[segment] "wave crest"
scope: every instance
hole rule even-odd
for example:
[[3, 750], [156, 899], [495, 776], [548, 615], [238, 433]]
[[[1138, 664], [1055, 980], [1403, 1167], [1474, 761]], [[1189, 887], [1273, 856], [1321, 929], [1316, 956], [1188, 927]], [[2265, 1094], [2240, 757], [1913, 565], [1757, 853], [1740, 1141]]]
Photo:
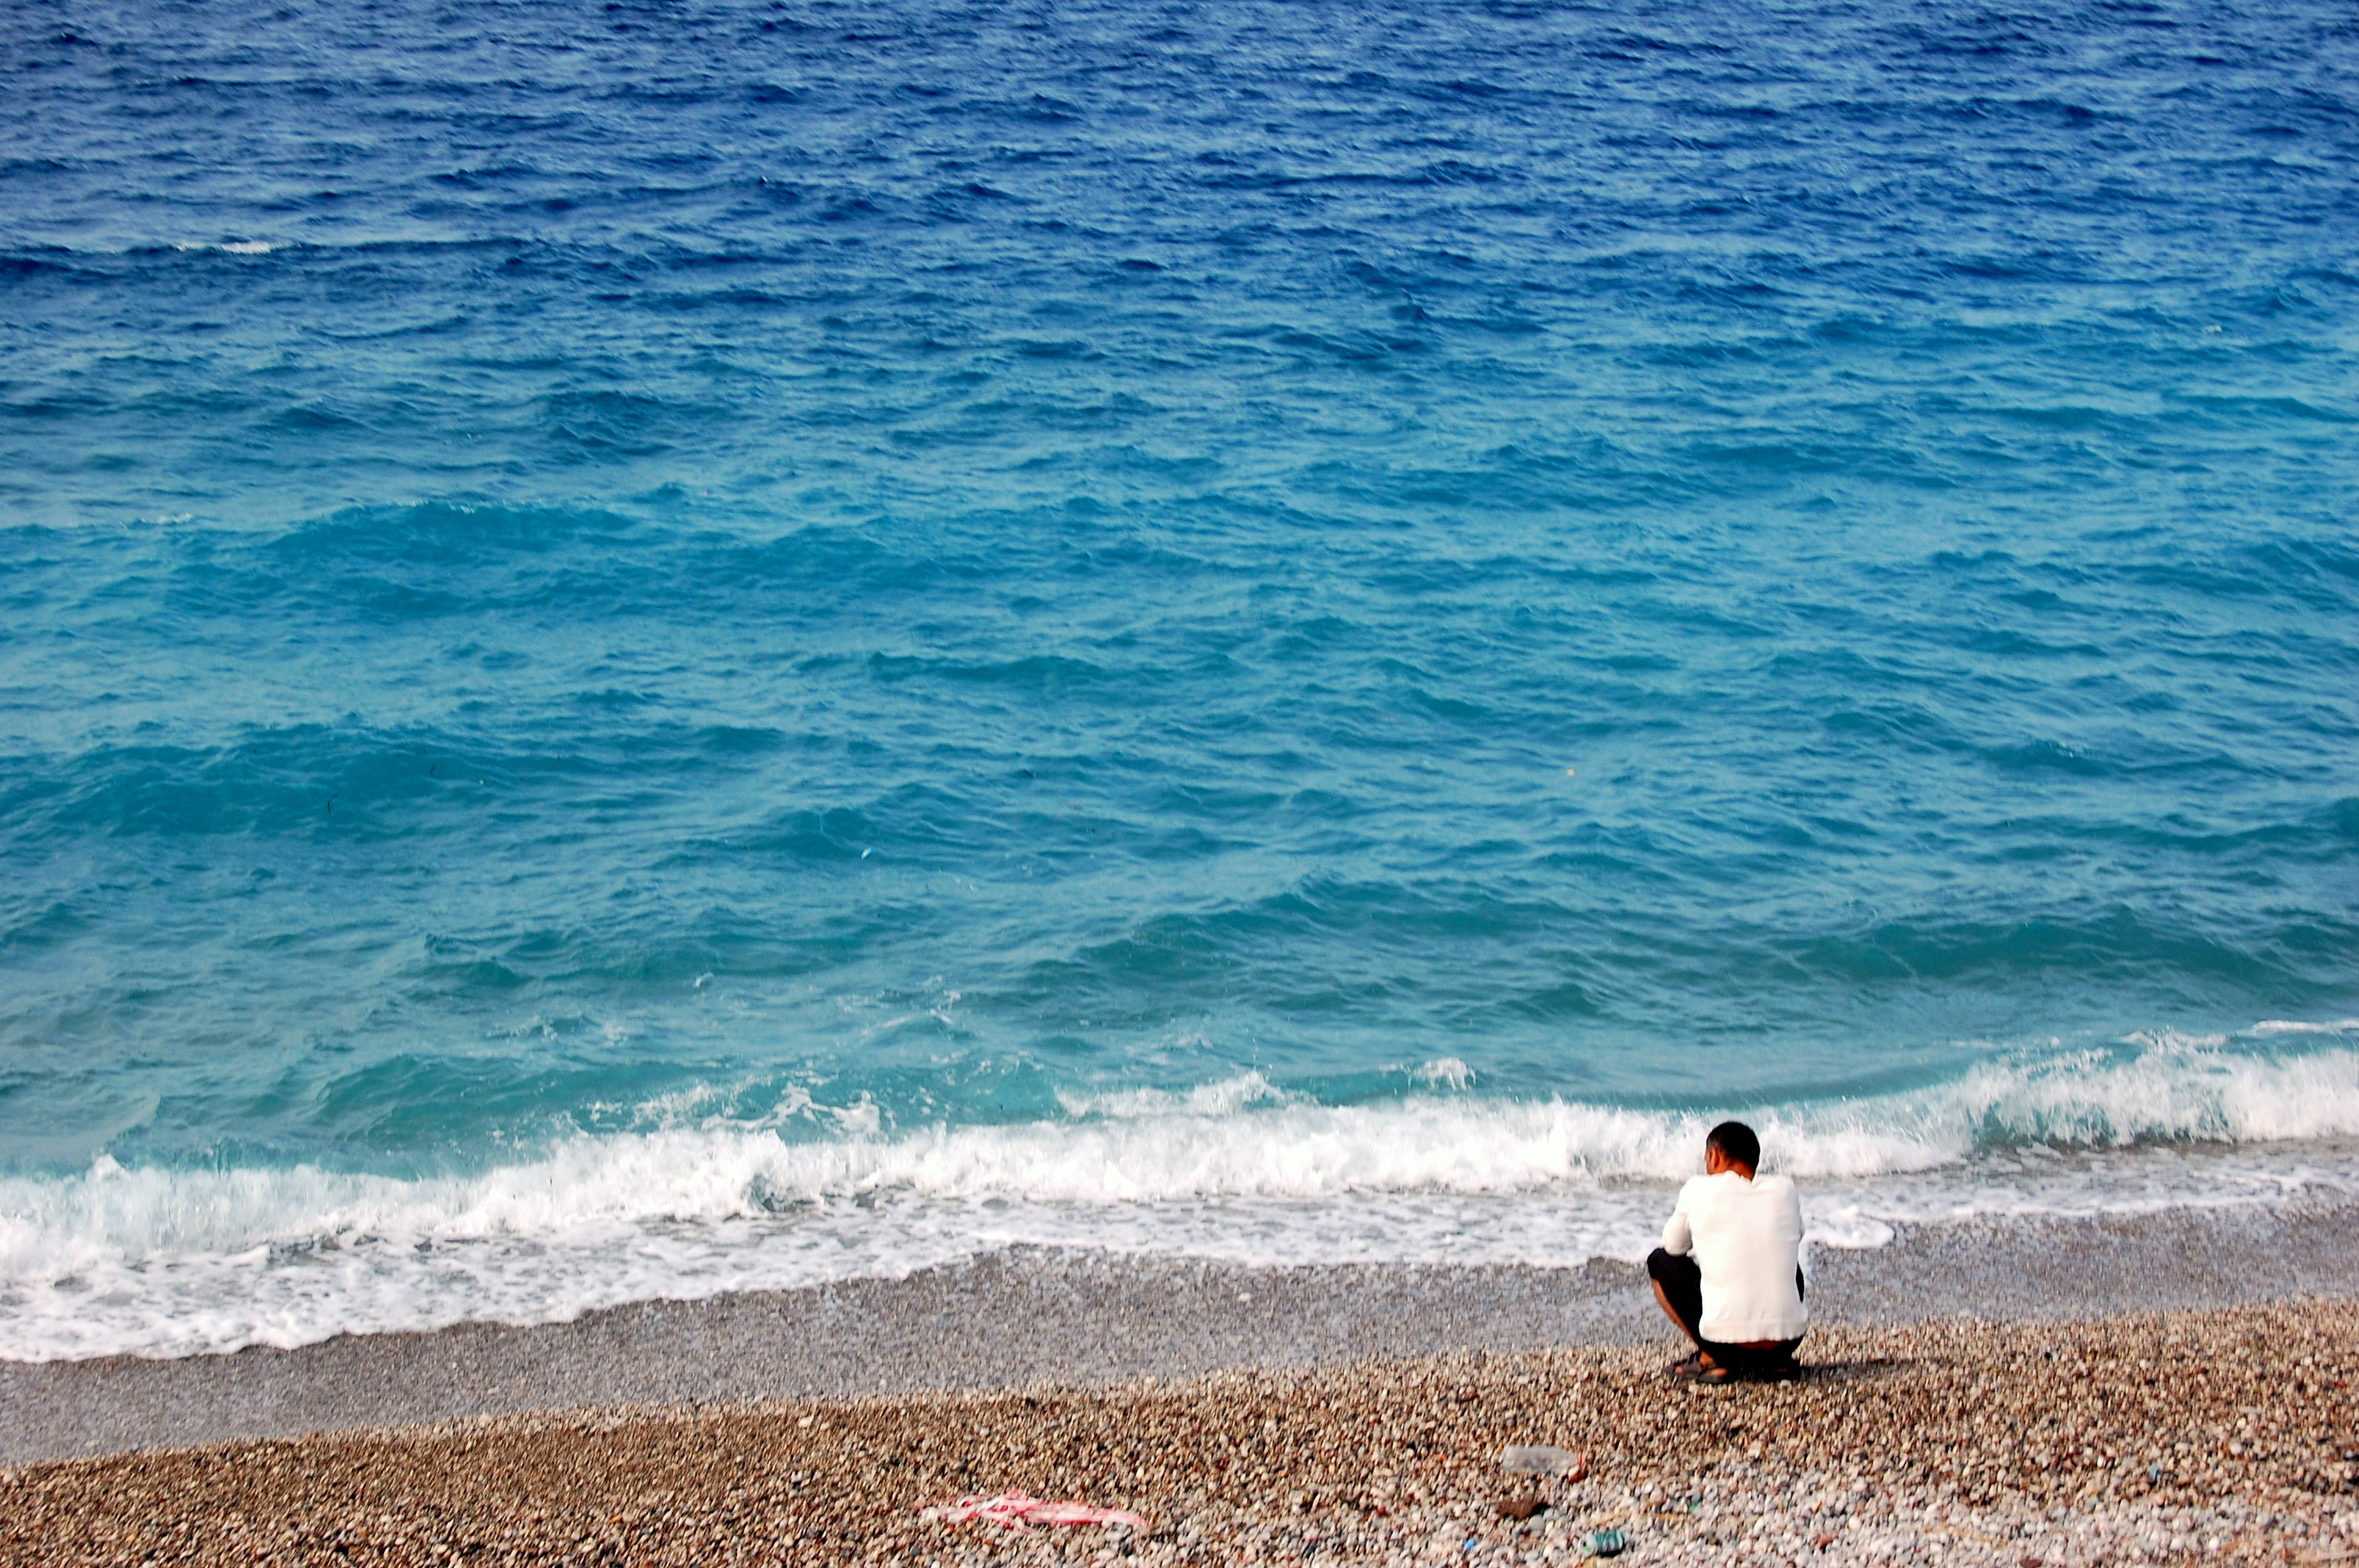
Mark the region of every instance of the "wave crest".
[[[533, 1158], [473, 1173], [409, 1179], [317, 1169], [130, 1170], [105, 1157], [74, 1176], [0, 1179], [0, 1356], [179, 1354], [481, 1318], [539, 1322], [623, 1301], [905, 1272], [1016, 1239], [1187, 1249], [1250, 1206], [1265, 1234], [1217, 1242], [1289, 1261], [1313, 1230], [1354, 1207], [1381, 1215], [1350, 1256], [1453, 1255], [1452, 1228], [1484, 1223], [1467, 1206], [1527, 1194], [1553, 1220], [1505, 1227], [1492, 1249], [1555, 1262], [1630, 1250], [1662, 1201], [1657, 1187], [1687, 1175], [1717, 1114], [1430, 1095], [1360, 1106], [1320, 1106], [1247, 1074], [1183, 1092], [1134, 1091], [1068, 1099], [1066, 1120], [884, 1131], [856, 1106], [837, 1116], [834, 1137], [794, 1141], [777, 1124], [726, 1121], [561, 1139]], [[1978, 1066], [1951, 1083], [1911, 1094], [1751, 1110], [1771, 1164], [1817, 1184], [1821, 1240], [1870, 1246], [1890, 1234], [1852, 1186], [1913, 1172], [1970, 1190], [1978, 1167], [2014, 1151], [2098, 1152], [2159, 1143], [2274, 1143], [2359, 1137], [2359, 1051], [2335, 1046], [2291, 1057], [2239, 1053], [2211, 1041], [2160, 1036], [2120, 1047]]]

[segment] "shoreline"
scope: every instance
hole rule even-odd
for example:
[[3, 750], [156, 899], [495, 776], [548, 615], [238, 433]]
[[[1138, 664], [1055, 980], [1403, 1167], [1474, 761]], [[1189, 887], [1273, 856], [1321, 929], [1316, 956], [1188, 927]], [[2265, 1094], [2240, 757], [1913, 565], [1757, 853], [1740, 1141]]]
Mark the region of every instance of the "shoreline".
[[[1666, 1374], [1662, 1346], [1596, 1346], [1217, 1373], [1172, 1384], [823, 1400], [716, 1409], [586, 1411], [71, 1461], [0, 1471], [0, 1563], [610, 1563], [719, 1564], [874, 1563], [1582, 1564], [1609, 1529], [1632, 1564], [1971, 1564], [1977, 1568], [2078, 1568], [2107, 1562], [2345, 1563], [2359, 1556], [2359, 1440], [2349, 1413], [2359, 1376], [2359, 1302], [2344, 1299], [2062, 1321], [1835, 1327], [1812, 1336], [1806, 1376], [1791, 1384], [1698, 1388]], [[1016, 1531], [928, 1517], [929, 1505], [1009, 1489], [1136, 1512], [1142, 1523]], [[1556, 1444], [1584, 1456], [1576, 1477], [1506, 1474], [1505, 1444]]]
[[[1083, 1390], [1245, 1370], [1295, 1372], [1374, 1360], [1397, 1362], [1463, 1352], [1525, 1353], [1565, 1346], [1634, 1348], [1671, 1343], [1635, 1265], [1599, 1259], [1577, 1268], [1374, 1264], [1270, 1267], [1019, 1249], [897, 1280], [860, 1280], [795, 1291], [637, 1303], [545, 1325], [464, 1325], [427, 1333], [341, 1337], [312, 1346], [164, 1360], [0, 1362], [0, 1466], [116, 1453], [618, 1407], [651, 1411], [860, 1396], [910, 1397], [1022, 1388]], [[2302, 1298], [2359, 1300], [2359, 1201], [2314, 1195], [2278, 1204], [2076, 1218], [2047, 1217], [1901, 1226], [1884, 1248], [1812, 1253], [1814, 1335], [1963, 1317], [1995, 1324], [2092, 1323], [2129, 1314], [2243, 1307]]]

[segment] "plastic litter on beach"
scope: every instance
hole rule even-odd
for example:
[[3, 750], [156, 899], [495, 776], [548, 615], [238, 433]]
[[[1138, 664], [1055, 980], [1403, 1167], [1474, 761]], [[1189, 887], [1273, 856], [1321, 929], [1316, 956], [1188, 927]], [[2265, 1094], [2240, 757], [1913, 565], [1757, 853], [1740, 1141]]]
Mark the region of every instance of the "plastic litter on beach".
[[1501, 1458], [1502, 1469], [1508, 1473], [1560, 1477], [1568, 1480], [1580, 1480], [1585, 1476], [1585, 1462], [1580, 1454], [1558, 1446], [1510, 1444], [1504, 1448]]
[[993, 1496], [972, 1496], [960, 1498], [954, 1503], [928, 1505], [919, 1510], [922, 1519], [955, 1523], [982, 1520], [1027, 1533], [1030, 1524], [1064, 1526], [1091, 1524], [1117, 1525], [1136, 1529], [1147, 1528], [1148, 1519], [1129, 1510], [1098, 1508], [1075, 1501], [1052, 1501], [1037, 1498], [1022, 1492], [1007, 1492]]
[[1625, 1551], [1627, 1543], [1625, 1535], [1620, 1530], [1608, 1528], [1596, 1530], [1588, 1537], [1585, 1545], [1590, 1555], [1600, 1558], [1616, 1556]]

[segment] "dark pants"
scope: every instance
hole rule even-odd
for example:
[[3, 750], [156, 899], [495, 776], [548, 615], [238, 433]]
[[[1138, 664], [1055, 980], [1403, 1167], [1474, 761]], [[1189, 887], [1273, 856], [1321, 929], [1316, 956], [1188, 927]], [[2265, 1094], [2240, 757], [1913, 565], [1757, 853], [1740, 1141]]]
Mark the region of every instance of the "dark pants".
[[[1739, 1373], [1775, 1368], [1789, 1362], [1800, 1342], [1800, 1337], [1758, 1347], [1727, 1345], [1703, 1339], [1698, 1330], [1701, 1311], [1700, 1268], [1690, 1256], [1672, 1255], [1659, 1247], [1650, 1254], [1646, 1267], [1690, 1338], [1717, 1364]], [[1801, 1271], [1797, 1269], [1798, 1295], [1805, 1290]]]

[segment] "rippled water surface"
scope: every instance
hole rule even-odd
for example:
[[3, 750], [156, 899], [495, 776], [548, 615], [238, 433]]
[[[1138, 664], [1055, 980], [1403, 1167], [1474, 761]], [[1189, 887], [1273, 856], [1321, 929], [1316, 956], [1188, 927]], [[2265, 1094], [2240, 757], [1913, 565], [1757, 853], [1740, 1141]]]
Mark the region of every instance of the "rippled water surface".
[[1299, 1256], [1624, 1251], [1709, 1119], [1743, 1110], [1821, 1188], [1829, 1239], [1873, 1241], [1879, 1213], [2177, 1200], [2351, 1180], [2359, 1118], [2359, 25], [2342, 5], [1211, 5], [27, 4], [0, 16], [0, 1356], [182, 1350], [897, 1269], [1019, 1238]]

